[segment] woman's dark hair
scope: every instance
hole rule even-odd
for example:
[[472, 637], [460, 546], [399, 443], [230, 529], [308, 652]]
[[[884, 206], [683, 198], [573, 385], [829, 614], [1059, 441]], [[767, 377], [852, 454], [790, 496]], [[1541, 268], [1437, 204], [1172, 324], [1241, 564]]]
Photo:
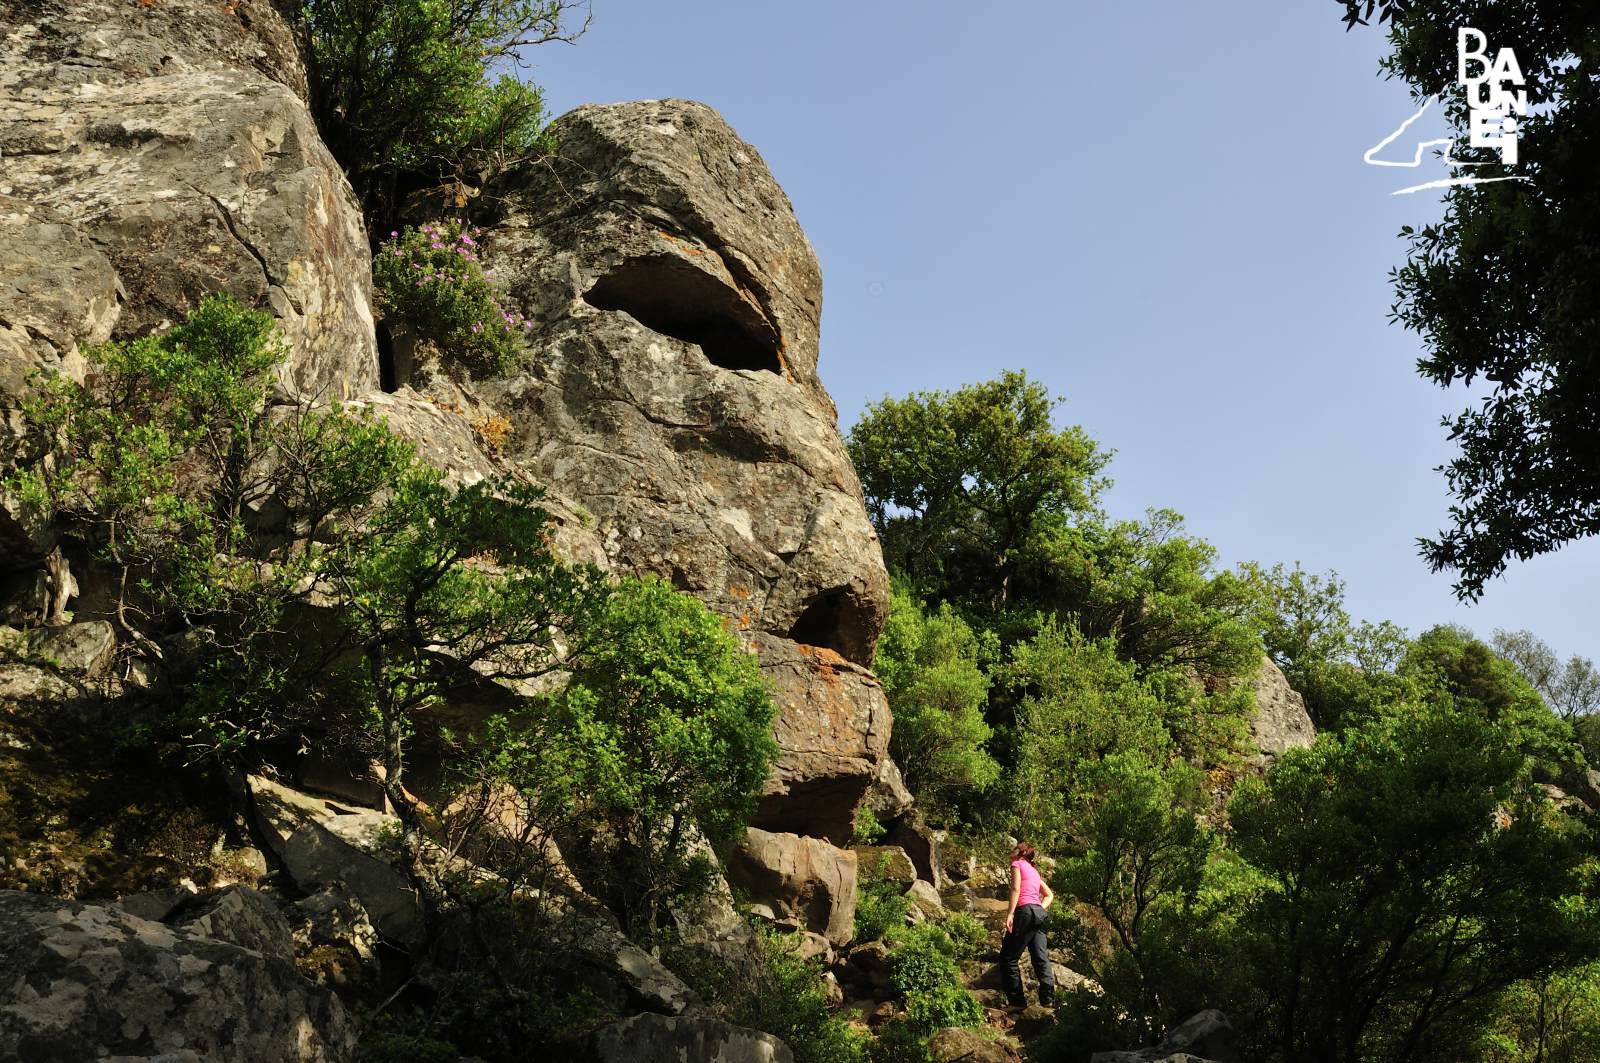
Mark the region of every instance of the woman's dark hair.
[[1024, 860], [1032, 863], [1036, 856], [1036, 850], [1033, 846], [1026, 842], [1018, 842], [1012, 852], [1011, 860]]

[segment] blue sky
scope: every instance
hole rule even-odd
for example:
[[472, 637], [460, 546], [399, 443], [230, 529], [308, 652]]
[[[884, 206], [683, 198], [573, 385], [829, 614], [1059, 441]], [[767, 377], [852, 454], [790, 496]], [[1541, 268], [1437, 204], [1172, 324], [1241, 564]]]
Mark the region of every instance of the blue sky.
[[1109, 507], [1121, 517], [1170, 506], [1229, 563], [1251, 559], [1340, 572], [1357, 616], [1396, 621], [1414, 633], [1444, 620], [1478, 629], [1532, 627], [1561, 653], [1600, 656], [1600, 614], [1588, 602], [1600, 571], [1600, 541], [1515, 566], [1472, 608], [1454, 602], [1447, 577], [1427, 572], [1413, 541], [1442, 527], [1448, 502], [1437, 466], [1451, 455], [1438, 419], [1466, 403], [1416, 377], [1417, 338], [1390, 324], [1388, 269], [1402, 257], [1397, 229], [1439, 216], [1437, 193], [1390, 197], [1390, 190], [1445, 173], [1366, 167], [1360, 157], [1413, 111], [1404, 87], [1376, 76], [1384, 41], [1376, 30], [1344, 32], [1333, 0], [1024, 4], [998, 9], [948, 3], [594, 0], [594, 26], [576, 46], [546, 45], [529, 56], [556, 114], [582, 103], [682, 96], [713, 105], [760, 151], [791, 198], [821, 260], [825, 289], [820, 371], [847, 429], [867, 402], [911, 390], [951, 388], [1020, 367], [1067, 399], [1061, 415], [1115, 451]]

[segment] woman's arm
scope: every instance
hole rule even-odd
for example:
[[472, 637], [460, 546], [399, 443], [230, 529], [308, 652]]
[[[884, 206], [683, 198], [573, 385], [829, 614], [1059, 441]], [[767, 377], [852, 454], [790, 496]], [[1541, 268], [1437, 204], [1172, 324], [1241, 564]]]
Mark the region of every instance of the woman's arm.
[[1015, 866], [1011, 867], [1011, 877], [1010, 900], [1005, 923], [1005, 932], [1010, 933], [1013, 927], [1013, 917], [1020, 898], [1021, 878], [1021, 870]]
[[1054, 898], [1053, 892], [1041, 874], [1040, 881], [1041, 907], [1048, 909], [1052, 903]]

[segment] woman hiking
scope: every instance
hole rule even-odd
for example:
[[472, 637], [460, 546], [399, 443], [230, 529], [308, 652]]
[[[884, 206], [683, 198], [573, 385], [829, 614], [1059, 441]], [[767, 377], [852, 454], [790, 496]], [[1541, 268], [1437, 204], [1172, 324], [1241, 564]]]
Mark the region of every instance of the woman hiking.
[[1029, 952], [1037, 982], [1040, 1004], [1046, 1007], [1053, 1006], [1054, 983], [1044, 926], [1046, 910], [1054, 900], [1053, 892], [1043, 880], [1033, 863], [1036, 856], [1035, 847], [1020, 841], [1012, 850], [1010, 900], [1001, 950], [1001, 971], [1008, 1002], [1013, 1007], [1025, 1007], [1026, 1003], [1019, 962], [1024, 948]]

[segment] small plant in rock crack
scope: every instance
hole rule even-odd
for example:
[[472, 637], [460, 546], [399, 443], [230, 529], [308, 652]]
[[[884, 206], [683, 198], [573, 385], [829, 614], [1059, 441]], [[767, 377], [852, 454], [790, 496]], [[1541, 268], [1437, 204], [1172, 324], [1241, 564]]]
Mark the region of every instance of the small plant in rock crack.
[[475, 375], [501, 375], [516, 368], [525, 350], [525, 334], [533, 325], [520, 312], [510, 308], [482, 268], [479, 243], [481, 230], [457, 220], [430, 223], [393, 232], [374, 258], [374, 279], [384, 313], [411, 328], [420, 339], [431, 342], [444, 358], [456, 362]]

